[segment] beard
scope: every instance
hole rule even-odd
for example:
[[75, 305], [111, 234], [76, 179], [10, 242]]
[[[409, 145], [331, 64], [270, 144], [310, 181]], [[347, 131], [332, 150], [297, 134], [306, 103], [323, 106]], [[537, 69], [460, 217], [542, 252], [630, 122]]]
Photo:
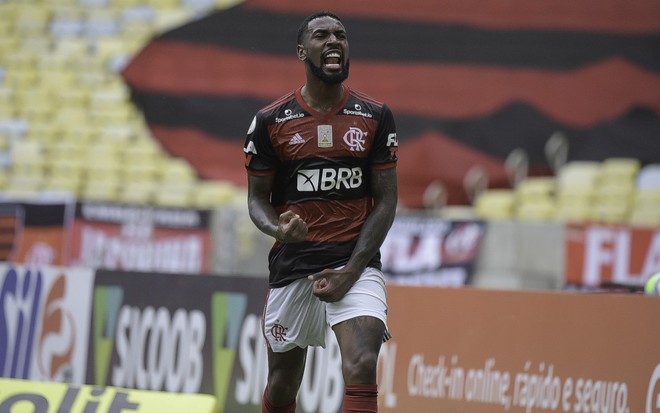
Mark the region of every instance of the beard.
[[308, 58], [305, 62], [310, 69], [311, 73], [325, 83], [333, 85], [341, 83], [348, 78], [349, 74], [349, 60], [342, 66], [342, 70], [338, 73], [329, 74], [324, 72], [322, 68], [313, 64]]

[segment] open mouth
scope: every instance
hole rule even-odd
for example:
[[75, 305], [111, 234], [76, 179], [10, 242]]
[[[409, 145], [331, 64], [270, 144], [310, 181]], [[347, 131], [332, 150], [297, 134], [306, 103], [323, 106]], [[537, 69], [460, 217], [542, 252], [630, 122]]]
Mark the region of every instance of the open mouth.
[[341, 70], [341, 53], [334, 51], [332, 51], [327, 53], [324, 57], [323, 62], [324, 67], [328, 70], [335, 71]]

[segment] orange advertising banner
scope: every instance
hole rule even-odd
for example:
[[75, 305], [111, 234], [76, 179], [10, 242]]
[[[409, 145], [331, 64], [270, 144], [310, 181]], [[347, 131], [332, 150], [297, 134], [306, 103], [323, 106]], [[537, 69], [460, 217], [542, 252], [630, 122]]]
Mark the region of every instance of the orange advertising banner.
[[188, 208], [168, 208], [138, 205], [86, 202], [76, 204], [75, 217], [72, 228], [70, 265], [117, 270], [197, 274], [210, 272], [211, 252], [211, 233], [210, 229], [211, 211]]
[[73, 200], [15, 201], [5, 200], [0, 203], [0, 260], [11, 262], [34, 265], [62, 265], [68, 261], [67, 251], [68, 231], [73, 216], [74, 204]]
[[383, 346], [379, 363], [379, 403], [381, 412], [520, 413], [568, 412], [577, 413], [660, 413], [660, 330], [655, 327], [660, 309], [660, 298], [635, 294], [501, 291], [419, 287], [388, 286], [390, 313], [388, 323], [394, 337]]
[[622, 226], [582, 225], [568, 225], [566, 229], [565, 254], [566, 252], [565, 267], [566, 283], [570, 285], [598, 287], [608, 283], [635, 286], [643, 286], [646, 280], [653, 274], [660, 271], [660, 228], [641, 228]]

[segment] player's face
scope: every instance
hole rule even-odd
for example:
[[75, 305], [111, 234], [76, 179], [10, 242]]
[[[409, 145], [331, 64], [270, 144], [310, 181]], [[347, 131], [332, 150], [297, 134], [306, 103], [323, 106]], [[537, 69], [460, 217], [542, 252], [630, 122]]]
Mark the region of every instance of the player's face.
[[347, 35], [344, 26], [338, 21], [330, 17], [326, 16], [309, 21], [308, 30], [304, 39], [303, 51], [306, 55], [305, 62], [314, 76], [326, 83], [333, 84], [337, 84], [342, 82], [348, 78], [349, 71], [348, 44]]

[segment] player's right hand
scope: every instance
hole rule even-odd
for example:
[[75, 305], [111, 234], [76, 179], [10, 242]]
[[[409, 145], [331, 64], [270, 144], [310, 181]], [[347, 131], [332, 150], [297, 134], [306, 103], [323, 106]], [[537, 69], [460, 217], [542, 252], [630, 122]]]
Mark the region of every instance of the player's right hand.
[[279, 216], [277, 232], [275, 237], [278, 241], [287, 243], [303, 241], [308, 231], [307, 223], [297, 214], [291, 211], [286, 211]]

